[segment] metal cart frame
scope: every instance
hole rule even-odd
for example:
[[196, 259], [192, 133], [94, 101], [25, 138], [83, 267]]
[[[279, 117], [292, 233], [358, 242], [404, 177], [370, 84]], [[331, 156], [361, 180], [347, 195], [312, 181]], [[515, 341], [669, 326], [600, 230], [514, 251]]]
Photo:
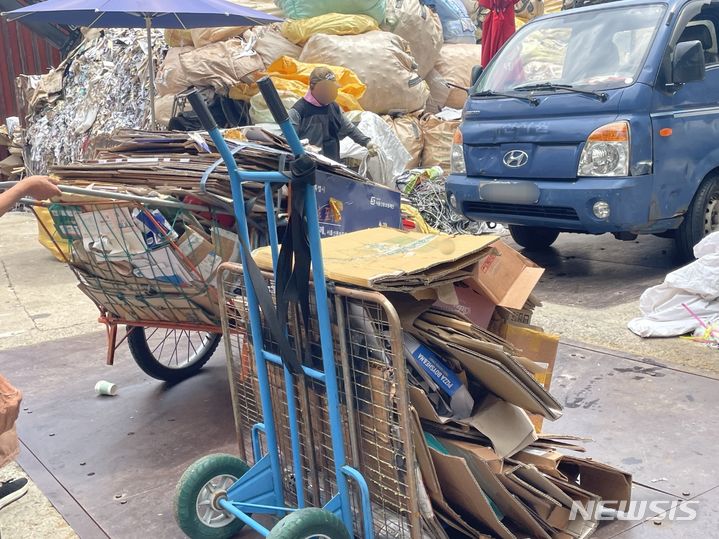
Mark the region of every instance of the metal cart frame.
[[[368, 485], [361, 473], [347, 464], [342, 423], [330, 315], [327, 303], [328, 293], [323, 264], [314, 185], [301, 184], [297, 189], [304, 189], [306, 223], [314, 282], [314, 295], [322, 363], [322, 370], [301, 365], [299, 373], [293, 374], [280, 356], [266, 349], [263, 342], [262, 319], [269, 314], [260, 312], [259, 298], [250, 277], [244, 273], [249, 329], [252, 342], [264, 422], [254, 430], [263, 430], [269, 452], [263, 456], [229, 488], [213, 499], [213, 506], [222, 509], [265, 537], [272, 532], [250, 515], [287, 515], [305, 507], [304, 485], [297, 484], [297, 507], [289, 507], [285, 500], [283, 486], [283, 471], [281, 467], [277, 426], [272, 411], [272, 397], [268, 365], [279, 365], [283, 367], [293, 462], [299, 469], [301, 455], [294, 378], [322, 382], [326, 389], [336, 489], [336, 493], [324, 507], [327, 512], [340, 518], [347, 533], [352, 534], [353, 516], [348, 479], [357, 484], [361, 495], [362, 513], [365, 524], [365, 539], [373, 539], [372, 512]], [[288, 184], [291, 178], [280, 172], [255, 172], [239, 170], [231, 152], [201, 96], [194, 90], [187, 97], [225, 162], [230, 178], [238, 233], [246, 248], [250, 244], [242, 182], [264, 182], [266, 201], [272, 201], [272, 184]], [[305, 152], [270, 78], [266, 77], [258, 83], [261, 91], [295, 156], [300, 159]], [[279, 245], [274, 204], [268, 204], [267, 217], [271, 250], [275, 269], [279, 256]], [[244, 247], [241, 251], [242, 267], [248, 268], [250, 253]]]

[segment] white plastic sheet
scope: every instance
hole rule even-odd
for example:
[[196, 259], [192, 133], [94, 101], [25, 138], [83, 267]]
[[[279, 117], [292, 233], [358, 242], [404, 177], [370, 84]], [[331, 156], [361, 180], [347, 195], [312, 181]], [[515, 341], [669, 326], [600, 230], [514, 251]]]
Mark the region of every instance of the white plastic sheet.
[[365, 111], [357, 114], [348, 114], [348, 118], [355, 121], [359, 118], [358, 128], [362, 133], [371, 138], [378, 148], [378, 153], [376, 157], [369, 158], [367, 149], [348, 138], [342, 140], [340, 146], [341, 159], [354, 159], [362, 161], [361, 173], [376, 182], [394, 188], [394, 178], [401, 174], [412, 157], [392, 130], [381, 117], [371, 112]]
[[643, 316], [630, 321], [628, 326], [631, 331], [642, 337], [672, 337], [694, 332], [702, 327], [702, 323], [708, 325], [714, 322], [719, 322], [719, 232], [714, 232], [694, 247], [696, 261], [667, 275], [663, 283], [647, 290], [641, 295], [640, 308]]

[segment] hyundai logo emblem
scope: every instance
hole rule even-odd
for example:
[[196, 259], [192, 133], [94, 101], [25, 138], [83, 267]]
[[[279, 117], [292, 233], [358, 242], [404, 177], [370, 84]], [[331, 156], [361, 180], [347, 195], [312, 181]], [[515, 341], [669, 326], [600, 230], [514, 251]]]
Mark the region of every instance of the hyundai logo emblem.
[[520, 150], [513, 150], [506, 153], [503, 158], [503, 161], [506, 166], [512, 168], [518, 168], [523, 166], [527, 164], [529, 158], [528, 154], [524, 151]]

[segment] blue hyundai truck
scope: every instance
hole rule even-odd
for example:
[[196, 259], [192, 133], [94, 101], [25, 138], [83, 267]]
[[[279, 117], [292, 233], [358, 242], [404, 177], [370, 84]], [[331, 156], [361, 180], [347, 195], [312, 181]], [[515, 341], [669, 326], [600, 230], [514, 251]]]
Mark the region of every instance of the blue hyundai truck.
[[610, 233], [626, 241], [645, 233], [674, 238], [681, 258], [692, 259], [692, 247], [719, 225], [719, 0], [634, 0], [607, 3], [565, 11], [536, 19], [514, 34], [484, 70], [476, 68], [460, 128], [455, 135], [446, 194], [452, 207], [472, 219], [507, 224], [514, 240], [526, 249], [548, 249], [562, 232], [597, 234]]

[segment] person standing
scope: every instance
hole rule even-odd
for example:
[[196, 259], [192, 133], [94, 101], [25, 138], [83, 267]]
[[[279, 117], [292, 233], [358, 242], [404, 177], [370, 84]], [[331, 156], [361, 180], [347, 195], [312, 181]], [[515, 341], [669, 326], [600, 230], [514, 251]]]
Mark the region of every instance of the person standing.
[[[13, 387], [7, 379], [0, 374], [0, 469], [11, 461], [18, 455], [19, 447], [15, 425], [19, 412], [22, 395], [20, 391]], [[8, 190], [0, 194], [0, 217], [12, 209], [22, 198], [29, 197], [39, 200], [47, 199], [62, 194], [47, 176], [31, 176], [19, 182]], [[22, 497], [28, 491], [28, 481], [23, 477], [0, 482], [0, 509]]]
[[371, 157], [377, 156], [377, 148], [375, 143], [344, 117], [341, 108], [336, 102], [339, 87], [334, 74], [330, 69], [323, 67], [317, 67], [310, 73], [309, 88], [305, 96], [296, 102], [289, 112], [289, 117], [300, 139], [307, 139], [311, 145], [320, 147], [324, 156], [335, 161], [340, 161], [340, 139], [349, 137], [358, 144], [367, 148]]

